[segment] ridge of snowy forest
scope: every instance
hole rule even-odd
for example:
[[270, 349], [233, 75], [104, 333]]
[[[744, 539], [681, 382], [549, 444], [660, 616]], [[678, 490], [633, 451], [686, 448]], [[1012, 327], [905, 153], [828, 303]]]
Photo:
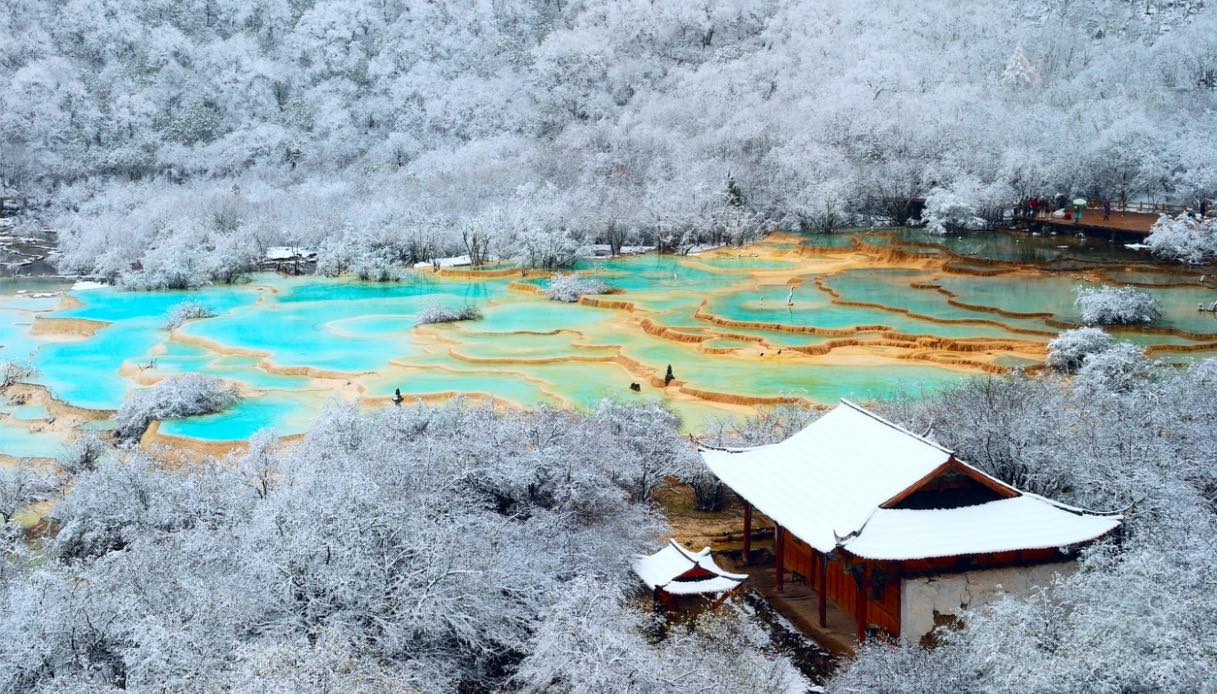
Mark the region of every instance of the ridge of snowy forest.
[[1182, 199], [1217, 188], [1217, 135], [1211, 127], [1217, 95], [1217, 7], [1195, 0], [1026, 0], [965, 7], [943, 0], [875, 6], [836, 0], [809, 4], [782, 0], [709, 0], [693, 3], [607, 2], [462, 2], [230, 0], [147, 2], [137, 0], [9, 0], [0, 16], [0, 188], [51, 205], [26, 221], [60, 233], [61, 269], [116, 279], [133, 267], [228, 280], [276, 244], [319, 248], [339, 270], [365, 261], [414, 262], [465, 252], [546, 259], [586, 240], [746, 235], [760, 228], [826, 229], [876, 218], [903, 221], [903, 199], [938, 192], [982, 210], [1030, 196], [1056, 193]]

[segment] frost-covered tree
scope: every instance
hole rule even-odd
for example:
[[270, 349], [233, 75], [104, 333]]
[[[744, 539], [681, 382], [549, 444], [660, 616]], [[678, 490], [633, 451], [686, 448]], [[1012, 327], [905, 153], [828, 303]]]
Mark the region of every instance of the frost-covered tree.
[[686, 628], [674, 628], [656, 643], [649, 643], [644, 632], [655, 630], [655, 617], [622, 604], [621, 596], [601, 586], [582, 581], [575, 583], [534, 638], [528, 657], [524, 660], [514, 678], [522, 691], [588, 693], [610, 691], [665, 692], [711, 690], [770, 692], [792, 694], [807, 692], [809, 683], [785, 656], [766, 654], [770, 639], [742, 608], [728, 603], [721, 612], [704, 614]]
[[1078, 287], [1075, 305], [1079, 310], [1083, 321], [1088, 324], [1109, 325], [1145, 324], [1156, 322], [1161, 316], [1161, 310], [1156, 299], [1147, 292], [1130, 287], [1097, 286], [1099, 287]]
[[213, 317], [217, 314], [204, 304], [197, 302], [191, 301], [189, 302], [184, 302], [173, 307], [170, 311], [165, 323], [165, 329], [169, 331], [174, 330], [190, 320]]
[[455, 309], [439, 304], [431, 304], [421, 309], [414, 321], [418, 325], [455, 322], [481, 319], [482, 315], [481, 311], [476, 306], [468, 305]]
[[1047, 365], [1061, 372], [1074, 372], [1082, 366], [1087, 356], [1106, 350], [1114, 344], [1114, 338], [1100, 328], [1083, 327], [1064, 331], [1048, 343]]
[[1007, 61], [1001, 76], [1001, 81], [1004, 86], [1011, 88], [1026, 89], [1035, 85], [1038, 80], [1035, 70], [1023, 52], [1022, 45], [1018, 43]]
[[547, 281], [545, 288], [545, 294], [550, 300], [571, 303], [576, 302], [584, 295], [609, 294], [613, 289], [609, 284], [597, 278], [583, 277], [574, 272], [570, 274], [556, 274]]
[[1187, 263], [1196, 264], [1217, 261], [1217, 218], [1197, 218], [1183, 213], [1174, 217], [1162, 215], [1153, 226], [1150, 234], [1145, 241], [1155, 255]]
[[235, 388], [218, 378], [196, 374], [184, 374], [169, 377], [150, 387], [132, 390], [114, 416], [114, 433], [119, 439], [136, 440], [141, 436], [153, 420], [216, 413], [233, 405], [240, 399]]

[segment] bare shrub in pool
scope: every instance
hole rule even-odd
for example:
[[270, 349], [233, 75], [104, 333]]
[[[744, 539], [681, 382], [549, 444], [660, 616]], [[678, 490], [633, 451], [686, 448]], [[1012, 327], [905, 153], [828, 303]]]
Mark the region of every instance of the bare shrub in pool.
[[593, 278], [585, 278], [575, 274], [557, 274], [550, 279], [545, 290], [546, 296], [551, 300], [570, 303], [577, 302], [581, 296], [588, 294], [606, 294], [612, 292], [613, 288], [604, 281]]
[[132, 391], [114, 416], [116, 436], [122, 440], [135, 440], [141, 436], [153, 420], [215, 413], [224, 410], [239, 401], [237, 390], [221, 379], [195, 374], [187, 374], [168, 378], [151, 387]]
[[1084, 327], [1063, 332], [1048, 344], [1048, 356], [1046, 362], [1049, 367], [1062, 372], [1073, 372], [1081, 368], [1087, 356], [1107, 350], [1114, 344], [1114, 338], [1101, 329], [1093, 327]]
[[482, 312], [478, 307], [469, 305], [456, 309], [451, 308], [438, 304], [432, 304], [422, 309], [416, 318], [415, 325], [446, 323], [470, 320], [477, 320], [482, 318]]
[[1148, 324], [1160, 319], [1161, 311], [1156, 299], [1146, 292], [1130, 287], [1101, 286], [1092, 288], [1081, 287], [1077, 289], [1077, 298], [1074, 304], [1080, 309], [1083, 321], [1088, 324], [1111, 325]]
[[17, 362], [5, 360], [0, 360], [0, 390], [5, 389], [33, 375], [34, 371], [31, 366]]
[[213, 317], [217, 314], [204, 305], [198, 302], [191, 301], [176, 305], [171, 310], [166, 320], [165, 325], [166, 330], [173, 331], [189, 320]]

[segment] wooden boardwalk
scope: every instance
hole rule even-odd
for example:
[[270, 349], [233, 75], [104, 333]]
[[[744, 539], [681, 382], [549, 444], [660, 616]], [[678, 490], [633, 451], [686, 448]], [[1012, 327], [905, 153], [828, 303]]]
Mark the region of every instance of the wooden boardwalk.
[[1126, 235], [1147, 236], [1159, 217], [1159, 213], [1125, 212], [1113, 211], [1108, 219], [1104, 219], [1102, 209], [1087, 209], [1083, 214], [1081, 222], [1074, 222], [1072, 218], [1061, 218], [1042, 216], [1014, 215], [1013, 223], [1034, 230], [1050, 230], [1060, 232], [1071, 230], [1108, 236], [1115, 235]]

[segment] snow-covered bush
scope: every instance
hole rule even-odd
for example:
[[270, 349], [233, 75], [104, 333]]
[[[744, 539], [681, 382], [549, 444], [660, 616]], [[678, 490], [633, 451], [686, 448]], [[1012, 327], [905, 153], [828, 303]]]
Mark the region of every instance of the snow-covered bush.
[[[58, 487], [58, 480], [52, 475], [40, 472], [29, 466], [19, 465], [12, 468], [0, 468], [0, 532], [4, 531], [3, 527], [13, 520], [13, 516], [35, 502], [44, 500]], [[0, 570], [0, 577], [5, 573]]]
[[659, 404], [627, 404], [604, 398], [597, 407], [594, 417], [598, 424], [605, 427], [628, 451], [625, 459], [619, 460], [613, 475], [618, 484], [628, 491], [635, 502], [649, 501], [654, 491], [670, 476], [674, 476], [694, 465], [703, 467], [689, 443], [678, 436], [680, 421], [678, 416]]
[[202, 303], [191, 301], [179, 304], [173, 307], [170, 311], [164, 325], [166, 330], [172, 331], [179, 327], [189, 320], [213, 317], [217, 314]]
[[351, 263], [350, 270], [359, 280], [379, 282], [392, 282], [401, 279], [401, 264], [399, 259], [395, 257], [391, 249], [381, 247], [365, 249], [354, 256]]
[[448, 307], [438, 303], [434, 303], [423, 308], [416, 317], [415, 321], [416, 325], [443, 323], [482, 319], [482, 311], [477, 307], [469, 304], [457, 309]]
[[139, 439], [153, 420], [215, 413], [234, 405], [239, 399], [236, 389], [221, 379], [197, 374], [183, 374], [169, 377], [148, 388], [137, 389], [130, 392], [114, 417], [114, 432], [119, 439], [128, 440]]
[[947, 187], [934, 187], [926, 196], [925, 206], [920, 220], [929, 232], [936, 234], [954, 233], [991, 228], [1001, 220], [1007, 205], [1014, 196], [1012, 189], [1006, 184], [999, 182], [984, 184], [973, 178], [964, 177]]
[[1099, 286], [1097, 287], [1078, 287], [1075, 305], [1080, 311], [1082, 319], [1086, 324], [1111, 325], [1144, 324], [1153, 323], [1161, 317], [1161, 311], [1157, 301], [1150, 293], [1128, 286], [1122, 287]]
[[1146, 359], [1143, 347], [1126, 342], [1119, 342], [1104, 350], [1087, 355], [1077, 373], [1074, 386], [1080, 391], [1093, 391], [1112, 393], [1125, 393], [1131, 390], [1136, 380], [1145, 378], [1152, 364]]
[[548, 280], [545, 289], [546, 296], [551, 300], [570, 303], [577, 302], [582, 295], [589, 294], [604, 294], [612, 292], [613, 288], [607, 283], [600, 279], [582, 277], [577, 274], [556, 274]]
[[60, 469], [70, 474], [77, 474], [95, 469], [108, 448], [107, 444], [95, 432], [85, 431], [80, 434], [64, 451], [57, 461]]
[[520, 267], [550, 270], [569, 267], [576, 262], [579, 243], [564, 230], [558, 229], [543, 229], [531, 228], [521, 232], [511, 241], [512, 257]]
[[673, 628], [653, 644], [644, 634], [657, 630], [657, 617], [623, 603], [622, 595], [591, 580], [578, 580], [573, 585], [535, 635], [526, 658], [512, 680], [522, 693], [563, 692], [590, 694], [619, 691], [656, 692], [696, 691], [717, 692], [763, 692], [777, 694], [803, 694], [810, 690], [809, 683], [787, 657], [774, 653], [769, 637], [745, 609], [728, 601], [720, 610], [701, 615], [684, 628]]
[[1162, 215], [1153, 226], [1150, 234], [1145, 241], [1155, 255], [1187, 263], [1196, 264], [1217, 261], [1217, 218], [1199, 219], [1187, 214], [1181, 214], [1175, 217]]
[[1106, 350], [1114, 344], [1114, 337], [1099, 328], [1089, 326], [1065, 331], [1048, 343], [1048, 355], [1046, 360], [1047, 366], [1062, 372], [1073, 372], [1080, 368], [1087, 356]]

